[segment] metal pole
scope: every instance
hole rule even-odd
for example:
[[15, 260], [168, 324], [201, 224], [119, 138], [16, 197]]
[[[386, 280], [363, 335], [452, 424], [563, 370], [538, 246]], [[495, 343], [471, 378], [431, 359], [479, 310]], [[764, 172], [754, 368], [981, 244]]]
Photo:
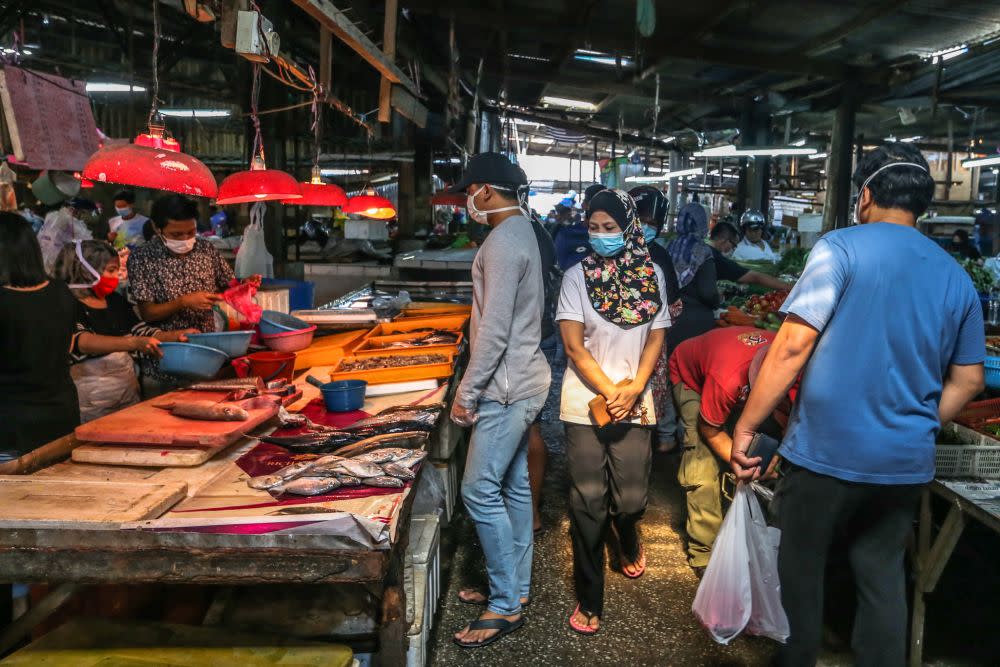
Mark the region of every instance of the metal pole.
[[593, 146], [593, 160], [594, 162], [592, 172], [593, 170], [593, 182], [596, 183], [598, 179], [597, 175], [598, 153], [598, 142], [595, 138]]

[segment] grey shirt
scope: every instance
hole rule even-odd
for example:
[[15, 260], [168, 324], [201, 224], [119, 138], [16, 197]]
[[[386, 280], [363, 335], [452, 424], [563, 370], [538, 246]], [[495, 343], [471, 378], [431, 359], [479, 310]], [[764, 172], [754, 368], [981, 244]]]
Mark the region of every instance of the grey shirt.
[[516, 215], [505, 220], [492, 230], [479, 250], [473, 263], [473, 304], [470, 327], [471, 354], [469, 364], [456, 395], [456, 402], [471, 410], [482, 400], [492, 400], [507, 404], [532, 397], [548, 390], [551, 377], [549, 367], [540, 349], [541, 323], [544, 306], [544, 288], [540, 253], [530, 221], [521, 215]]

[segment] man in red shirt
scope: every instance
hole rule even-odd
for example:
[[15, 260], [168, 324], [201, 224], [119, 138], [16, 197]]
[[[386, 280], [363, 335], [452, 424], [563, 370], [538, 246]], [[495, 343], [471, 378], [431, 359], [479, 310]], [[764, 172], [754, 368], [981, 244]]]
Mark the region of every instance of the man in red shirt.
[[775, 333], [751, 327], [727, 327], [716, 329], [681, 343], [670, 356], [669, 367], [675, 404], [684, 429], [684, 449], [677, 479], [687, 494], [688, 563], [700, 578], [711, 556], [711, 549], [722, 522], [721, 473], [729, 468], [732, 440], [723, 427], [734, 408], [748, 397], [750, 370], [756, 355], [769, 346]]

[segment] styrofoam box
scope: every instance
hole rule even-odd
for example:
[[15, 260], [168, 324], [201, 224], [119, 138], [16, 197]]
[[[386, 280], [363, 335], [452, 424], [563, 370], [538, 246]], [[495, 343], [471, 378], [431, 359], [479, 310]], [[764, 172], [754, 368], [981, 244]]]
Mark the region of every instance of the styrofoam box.
[[377, 241], [383, 241], [388, 240], [388, 226], [386, 222], [381, 220], [349, 220], [345, 221], [345, 226], [344, 239], [361, 239]]
[[430, 628], [433, 618], [432, 603], [426, 573], [412, 567], [404, 567], [404, 588], [406, 595], [406, 619], [411, 623], [407, 636], [408, 643], [407, 660], [407, 667], [424, 667], [427, 661], [430, 632]]
[[456, 424], [449, 418], [445, 418], [435, 433], [435, 436], [430, 443], [429, 452], [431, 458], [441, 460], [446, 460], [450, 459], [463, 435], [466, 430]]
[[438, 516], [434, 514], [424, 514], [411, 517], [410, 537], [405, 559], [405, 564], [425, 573], [429, 590], [428, 594], [431, 601], [431, 615], [436, 614], [440, 592], [440, 522]]
[[433, 467], [441, 477], [445, 490], [445, 522], [450, 522], [454, 512], [459, 487], [458, 472], [458, 465], [453, 456], [448, 462], [433, 462]]

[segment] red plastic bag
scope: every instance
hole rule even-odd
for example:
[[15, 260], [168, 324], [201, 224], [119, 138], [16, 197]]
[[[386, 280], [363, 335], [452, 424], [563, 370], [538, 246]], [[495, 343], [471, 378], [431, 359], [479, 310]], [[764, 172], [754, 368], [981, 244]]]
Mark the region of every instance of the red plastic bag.
[[223, 292], [223, 300], [240, 314], [249, 324], [257, 324], [261, 319], [263, 308], [253, 301], [261, 282], [261, 277], [257, 275], [248, 278], [241, 282], [233, 281], [233, 285]]

